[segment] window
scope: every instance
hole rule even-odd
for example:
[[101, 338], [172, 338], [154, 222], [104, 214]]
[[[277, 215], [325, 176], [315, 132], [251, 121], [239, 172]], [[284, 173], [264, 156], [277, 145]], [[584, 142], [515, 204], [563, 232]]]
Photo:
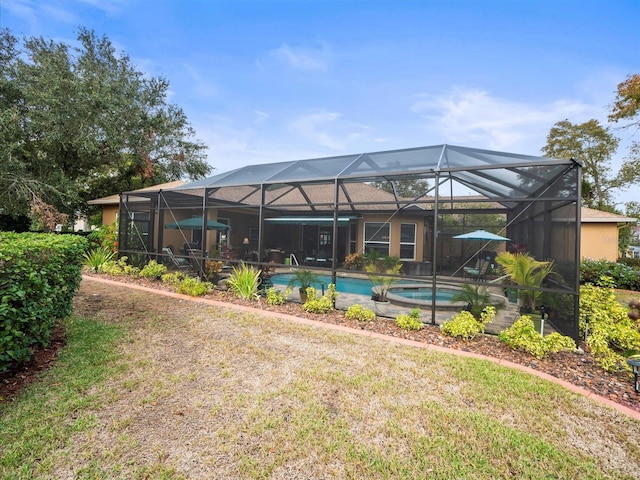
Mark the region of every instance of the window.
[[390, 223], [380, 223], [368, 222], [364, 224], [364, 253], [373, 250], [377, 251], [382, 255], [389, 255], [390, 249], [389, 250], [390, 242]]
[[416, 232], [416, 224], [401, 224], [400, 245], [400, 259], [405, 260], [415, 260]]
[[349, 247], [349, 253], [355, 253], [358, 251], [357, 244], [357, 223], [355, 222], [351, 222], [350, 224]]

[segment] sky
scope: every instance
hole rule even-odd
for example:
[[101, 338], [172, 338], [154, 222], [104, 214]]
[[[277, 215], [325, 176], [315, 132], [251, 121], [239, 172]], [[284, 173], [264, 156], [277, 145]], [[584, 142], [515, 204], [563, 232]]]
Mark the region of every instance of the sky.
[[[170, 101], [184, 110], [199, 139], [208, 147], [208, 159], [214, 174], [253, 164], [443, 144], [447, 144], [540, 156], [551, 126], [565, 118], [575, 124], [596, 118], [622, 140], [612, 163], [614, 170], [627, 155], [630, 141], [640, 141], [640, 133], [606, 122], [618, 86], [629, 74], [640, 73], [640, 0], [280, 0], [0, 0], [0, 28], [8, 28], [15, 36], [41, 36], [75, 46], [79, 26], [107, 37], [119, 53], [128, 55], [136, 68], [148, 76], [162, 76], [170, 82]], [[640, 200], [637, 186], [616, 195], [616, 202]]]

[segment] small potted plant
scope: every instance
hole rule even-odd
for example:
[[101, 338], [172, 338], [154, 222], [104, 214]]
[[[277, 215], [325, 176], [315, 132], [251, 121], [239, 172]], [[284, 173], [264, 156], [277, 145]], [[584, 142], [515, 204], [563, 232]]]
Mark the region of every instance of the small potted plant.
[[297, 285], [299, 288], [300, 298], [302, 303], [306, 303], [307, 299], [307, 289], [315, 284], [319, 283], [319, 279], [317, 275], [311, 271], [306, 269], [299, 269], [294, 272], [288, 284], [288, 287], [292, 287]]
[[[510, 278], [510, 281], [517, 285], [536, 289], [542, 287], [545, 280], [549, 276], [554, 274], [553, 270], [554, 266], [553, 261], [539, 261], [525, 253], [517, 253], [503, 252], [496, 257], [496, 261]], [[531, 313], [536, 311], [536, 306], [542, 295], [542, 291], [538, 290], [519, 289], [517, 292], [520, 313]]]
[[391, 287], [398, 283], [399, 279], [397, 276], [401, 273], [402, 265], [397, 256], [386, 256], [384, 257], [375, 257], [368, 262], [365, 266], [365, 270], [369, 278], [373, 285], [372, 290], [372, 300], [377, 311], [381, 316], [386, 313], [388, 305], [388, 293]]

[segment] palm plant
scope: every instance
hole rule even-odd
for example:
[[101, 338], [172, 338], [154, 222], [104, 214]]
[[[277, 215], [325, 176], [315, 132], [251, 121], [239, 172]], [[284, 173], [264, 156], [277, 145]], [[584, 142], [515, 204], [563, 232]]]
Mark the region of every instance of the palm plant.
[[307, 298], [307, 289], [315, 284], [319, 284], [319, 278], [316, 274], [309, 270], [305, 269], [298, 269], [293, 273], [291, 278], [288, 284], [288, 287], [292, 287], [296, 285], [299, 287], [300, 298], [303, 303], [305, 303]]
[[[515, 284], [525, 287], [540, 288], [545, 280], [553, 271], [553, 261], [539, 261], [525, 253], [517, 253], [503, 252], [496, 257], [496, 261]], [[517, 293], [523, 313], [535, 311], [537, 303], [543, 292], [539, 290], [522, 289]]]
[[372, 298], [377, 301], [388, 301], [387, 294], [391, 287], [399, 281], [397, 275], [401, 274], [402, 264], [397, 256], [382, 256], [373, 255], [365, 266], [365, 270], [369, 278], [374, 286]]
[[491, 305], [491, 294], [486, 287], [474, 286], [465, 283], [458, 292], [452, 296], [452, 301], [466, 302], [467, 306], [467, 309], [475, 318], [479, 320], [481, 314], [487, 306], [491, 306], [497, 307], [498, 305]]

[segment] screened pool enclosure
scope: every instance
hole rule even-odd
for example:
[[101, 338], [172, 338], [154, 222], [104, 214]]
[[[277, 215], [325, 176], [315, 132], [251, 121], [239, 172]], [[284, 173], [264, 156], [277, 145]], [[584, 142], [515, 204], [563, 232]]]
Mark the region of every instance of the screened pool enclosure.
[[[484, 285], [518, 291], [529, 287], [512, 284], [495, 269], [494, 259], [501, 251], [526, 252], [537, 260], [553, 260], [553, 273], [542, 286], [531, 289], [540, 292], [551, 323], [558, 331], [578, 339], [579, 246], [581, 162], [445, 145], [434, 146], [246, 166], [168, 190], [124, 192], [120, 199], [119, 251], [122, 256], [162, 259], [167, 250], [192, 262], [195, 270], [202, 270], [206, 260], [217, 259], [232, 264], [246, 261], [258, 265], [269, 263], [277, 267], [307, 266], [328, 272], [334, 280], [337, 274], [350, 273], [348, 260], [358, 254], [371, 251], [399, 257], [403, 265], [403, 278], [430, 280], [435, 295], [438, 283]], [[477, 230], [485, 230], [509, 240], [453, 238]], [[464, 275], [486, 260], [490, 263], [494, 275]], [[433, 302], [432, 322], [438, 306]]]

